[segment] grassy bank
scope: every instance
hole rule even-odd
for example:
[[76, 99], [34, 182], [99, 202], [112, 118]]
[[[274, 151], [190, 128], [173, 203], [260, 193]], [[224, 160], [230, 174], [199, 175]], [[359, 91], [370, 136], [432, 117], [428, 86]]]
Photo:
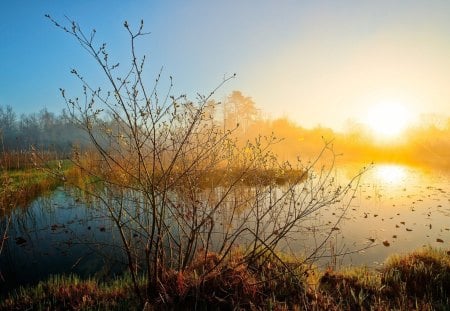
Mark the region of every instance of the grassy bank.
[[[289, 273], [280, 273], [285, 267], [279, 265], [274, 261], [267, 261], [261, 269], [255, 271], [251, 268], [242, 265], [234, 266], [232, 261], [211, 272], [206, 278], [197, 279], [195, 265], [185, 272], [167, 271], [153, 302], [148, 304], [147, 309], [227, 309], [240, 308], [256, 310], [372, 310], [448, 310], [450, 306], [450, 253], [442, 250], [425, 248], [406, 255], [395, 255], [389, 258], [379, 271], [362, 267], [344, 269], [340, 271], [323, 271], [297, 270], [302, 276], [293, 278]], [[133, 293], [131, 280], [127, 276], [105, 283], [92, 280], [81, 280], [73, 276], [66, 277], [56, 276], [33, 287], [16, 290], [0, 301], [0, 309], [5, 310], [44, 309], [61, 310], [80, 309], [125, 310], [142, 309]], [[215, 255], [211, 254], [211, 264]]]
[[65, 174], [68, 174], [74, 170], [70, 162], [66, 160], [65, 162], [53, 161], [48, 162], [45, 169], [41, 168], [32, 168], [6, 169], [0, 170], [0, 209], [5, 211], [15, 207], [27, 205], [36, 198], [55, 189], [59, 186], [63, 184], [63, 180], [51, 173], [49, 169], [56, 170], [57, 166], [59, 170]]
[[36, 169], [22, 169], [24, 170], [4, 171], [1, 175], [0, 200], [0, 209], [7, 210], [19, 206], [25, 206], [39, 196], [47, 192], [55, 189], [55, 188], [62, 183], [56, 179], [52, 178], [44, 171]]

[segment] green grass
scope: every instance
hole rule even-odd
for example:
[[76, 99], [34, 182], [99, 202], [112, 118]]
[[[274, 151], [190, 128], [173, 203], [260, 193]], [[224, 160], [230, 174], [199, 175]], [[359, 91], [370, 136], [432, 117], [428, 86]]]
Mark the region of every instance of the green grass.
[[138, 308], [138, 303], [133, 294], [130, 278], [126, 277], [119, 278], [107, 283], [101, 283], [92, 279], [82, 280], [75, 276], [71, 275], [69, 276], [52, 276], [47, 280], [39, 283], [33, 287], [21, 288], [15, 291], [0, 301], [0, 310], [134, 310]]
[[[50, 174], [48, 170], [36, 168], [25, 168], [23, 169], [4, 170], [0, 171], [0, 209], [7, 210], [19, 206], [25, 206], [38, 197], [55, 189], [59, 186], [63, 184], [63, 181]], [[62, 162], [61, 168], [65, 172], [70, 170], [70, 164]], [[56, 166], [57, 162], [49, 164]]]

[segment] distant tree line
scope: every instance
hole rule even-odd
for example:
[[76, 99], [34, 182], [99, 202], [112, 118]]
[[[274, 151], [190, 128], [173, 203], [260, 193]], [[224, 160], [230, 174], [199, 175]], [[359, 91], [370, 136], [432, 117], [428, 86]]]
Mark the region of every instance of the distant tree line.
[[[79, 147], [87, 147], [90, 140], [86, 131], [76, 126], [69, 114], [64, 109], [59, 115], [51, 112], [44, 108], [37, 113], [21, 114], [19, 117], [12, 107], [8, 106], [0, 106], [0, 151], [27, 151], [32, 146], [39, 150], [49, 150], [66, 153], [70, 152], [75, 144]], [[259, 112], [251, 98], [245, 96], [239, 91], [233, 91], [224, 101], [222, 111], [216, 111], [214, 102], [209, 103], [210, 108], [205, 111], [214, 122], [218, 124], [222, 124], [225, 128], [230, 129], [235, 128], [239, 124], [238, 133], [246, 132], [253, 123], [261, 119]], [[104, 128], [107, 127], [113, 129], [121, 127], [113, 123], [117, 122], [116, 118], [105, 115], [96, 118], [96, 123], [92, 126]], [[106, 140], [103, 143], [107, 144]]]
[[52, 113], [45, 108], [36, 113], [25, 114], [17, 115], [11, 106], [0, 106], [0, 147], [2, 152], [24, 152], [28, 150], [33, 146], [37, 149], [56, 151], [60, 153], [69, 153], [74, 144], [81, 145], [87, 144], [86, 136], [81, 129], [77, 128], [71, 121], [65, 111], [59, 114]]
[[[345, 132], [336, 132], [329, 128], [319, 126], [312, 129], [307, 129], [286, 118], [271, 119], [262, 117], [262, 113], [251, 97], [245, 95], [238, 91], [233, 91], [220, 104], [213, 101], [208, 102], [203, 113], [217, 126], [227, 130], [233, 130], [233, 136], [241, 143], [259, 136], [269, 136], [273, 133], [284, 140], [270, 147], [282, 160], [294, 160], [300, 155], [303, 159], [307, 159], [317, 154], [323, 146], [324, 140], [334, 140], [336, 151], [343, 155], [342, 160], [347, 161], [361, 161], [365, 162], [394, 161], [429, 165], [446, 169], [450, 169], [448, 161], [450, 154], [450, 118], [443, 118], [436, 120], [426, 116], [422, 116], [421, 121], [409, 128], [397, 142], [382, 145], [378, 144], [367, 128], [363, 125], [355, 122], [348, 125]], [[45, 108], [35, 113], [17, 115], [11, 106], [0, 107], [0, 151], [7, 152], [26, 152], [32, 146], [41, 151], [54, 151], [60, 154], [68, 155], [75, 145], [83, 150], [89, 147], [90, 139], [87, 132], [75, 125], [68, 112], [64, 110], [58, 114], [49, 111]], [[96, 117], [93, 126], [95, 135], [105, 129], [111, 129], [118, 136], [126, 134], [117, 132], [122, 128], [115, 117], [102, 114]], [[99, 142], [105, 147], [109, 146], [110, 142], [97, 136]]]

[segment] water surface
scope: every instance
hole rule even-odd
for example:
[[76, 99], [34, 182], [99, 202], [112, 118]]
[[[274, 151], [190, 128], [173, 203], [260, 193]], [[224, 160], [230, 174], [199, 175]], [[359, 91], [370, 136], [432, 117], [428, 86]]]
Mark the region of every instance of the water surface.
[[[361, 179], [343, 218], [333, 231], [331, 239], [325, 244], [326, 254], [344, 252], [352, 253], [342, 257], [332, 258], [326, 257], [319, 261], [322, 265], [333, 264], [350, 264], [376, 266], [382, 263], [390, 254], [408, 252], [424, 245], [446, 248], [450, 248], [450, 174], [443, 172], [427, 171], [416, 168], [391, 164], [374, 165]], [[20, 284], [33, 283], [46, 278], [51, 274], [75, 273], [81, 276], [111, 277], [124, 270], [125, 262], [117, 235], [108, 217], [99, 210], [83, 204], [72, 191], [60, 188], [48, 197], [43, 197], [36, 200], [26, 208], [18, 208], [13, 211], [7, 239], [4, 250], [0, 257], [0, 285], [2, 290], [7, 290]], [[287, 243], [284, 249], [301, 252], [306, 248], [315, 247], [324, 237], [327, 232], [314, 232], [306, 230]], [[313, 226], [318, 223], [334, 224], [346, 206], [338, 205], [322, 208], [305, 226]], [[335, 173], [340, 182], [344, 183], [358, 171], [352, 167], [342, 167]], [[3, 232], [7, 219], [2, 219], [0, 223]]]

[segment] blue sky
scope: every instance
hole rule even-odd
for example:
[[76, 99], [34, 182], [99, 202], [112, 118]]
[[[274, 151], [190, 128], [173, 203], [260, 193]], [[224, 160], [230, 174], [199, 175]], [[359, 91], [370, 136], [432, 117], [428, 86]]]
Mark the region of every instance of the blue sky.
[[240, 90], [246, 95], [251, 96], [262, 110], [269, 116], [285, 116], [308, 127], [318, 124], [339, 128], [349, 119], [357, 119], [378, 101], [399, 101], [416, 113], [450, 114], [450, 89], [448, 85], [450, 74], [450, 1], [270, 1], [266, 0], [228, 1], [99, 1], [32, 0], [26, 1], [2, 1], [0, 5], [0, 105], [11, 105], [17, 113], [40, 111], [43, 107], [56, 112], [61, 111], [65, 106], [58, 90], [61, 86], [74, 96], [80, 93], [80, 83], [68, 72], [75, 67], [94, 85], [101, 84], [102, 78], [97, 67], [73, 39], [55, 27], [43, 16], [47, 14], [64, 23], [65, 15], [77, 21], [84, 30], [96, 29], [98, 43], [107, 42], [113, 58], [125, 64], [128, 59], [128, 37], [122, 25], [124, 20], [136, 26], [142, 18], [146, 29], [152, 33], [139, 44], [140, 53], [148, 55], [147, 77], [152, 78], [163, 65], [165, 78], [174, 76], [176, 94], [187, 93], [193, 100], [197, 92], [206, 94], [219, 84], [225, 75], [237, 73], [237, 77], [222, 88], [215, 99], [221, 100], [233, 90]]

